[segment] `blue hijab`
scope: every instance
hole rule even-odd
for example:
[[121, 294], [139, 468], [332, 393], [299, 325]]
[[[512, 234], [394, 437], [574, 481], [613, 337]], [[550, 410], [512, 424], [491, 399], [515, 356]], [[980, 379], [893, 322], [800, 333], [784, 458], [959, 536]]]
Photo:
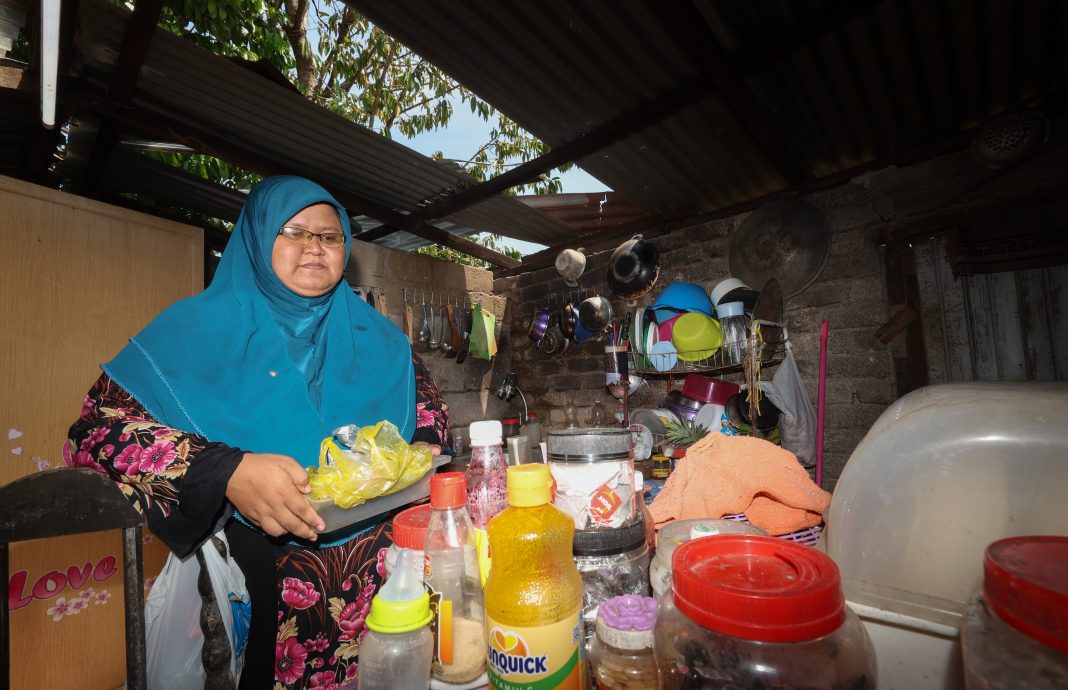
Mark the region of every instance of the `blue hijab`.
[[407, 440], [415, 431], [415, 385], [410, 345], [399, 329], [355, 295], [344, 279], [325, 295], [312, 298], [300, 296], [286, 288], [272, 270], [271, 257], [276, 236], [284, 223], [311, 204], [326, 203], [337, 209], [344, 231], [346, 264], [353, 239], [346, 211], [324, 188], [304, 178], [284, 176], [265, 179], [250, 192], [210, 286], [202, 294], [179, 301], [165, 310], [102, 369], [162, 423], [252, 452], [291, 455], [303, 466], [317, 465], [319, 442], [343, 424], [369, 425], [385, 419], [394, 423]]

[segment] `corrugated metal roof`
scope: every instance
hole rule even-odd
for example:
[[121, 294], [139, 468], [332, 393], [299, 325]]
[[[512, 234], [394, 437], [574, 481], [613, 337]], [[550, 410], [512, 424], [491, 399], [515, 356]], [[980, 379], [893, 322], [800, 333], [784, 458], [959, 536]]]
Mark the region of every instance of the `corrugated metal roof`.
[[[478, 183], [471, 177], [450, 165], [431, 159], [315, 105], [298, 95], [233, 63], [160, 30], [153, 36], [131, 103], [210, 133], [240, 149], [260, 153], [291, 172], [310, 176], [333, 188], [355, 194], [381, 205], [406, 213], [415, 212], [426, 202]], [[547, 244], [567, 240], [573, 233], [567, 226], [508, 197], [496, 197], [445, 219], [459, 226]], [[109, 83], [130, 13], [98, 1], [86, 0], [79, 4], [82, 19], [77, 44], [81, 75], [102, 88]]]
[[[1068, 7], [1057, 0], [884, 0], [794, 0], [594, 3], [559, 0], [502, 3], [434, 1], [407, 3], [384, 0], [346, 0], [376, 23], [553, 147], [560, 146], [702, 74], [714, 70], [716, 42], [729, 68], [716, 74], [748, 89], [760, 114], [804, 172], [817, 178], [941, 141], [1068, 79]], [[653, 211], [679, 207], [718, 208], [789, 186], [787, 178], [750, 133], [753, 123], [742, 119], [738, 100], [713, 88], [703, 100], [582, 160], [580, 166], [635, 203]]]

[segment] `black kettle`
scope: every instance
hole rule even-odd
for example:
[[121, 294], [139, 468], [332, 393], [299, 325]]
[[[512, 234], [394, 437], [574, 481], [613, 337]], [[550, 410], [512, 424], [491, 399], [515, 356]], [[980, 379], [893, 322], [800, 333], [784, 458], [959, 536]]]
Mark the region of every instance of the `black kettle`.
[[614, 294], [628, 302], [635, 301], [652, 289], [658, 279], [660, 267], [659, 253], [656, 247], [638, 234], [615, 249], [608, 263], [607, 281]]

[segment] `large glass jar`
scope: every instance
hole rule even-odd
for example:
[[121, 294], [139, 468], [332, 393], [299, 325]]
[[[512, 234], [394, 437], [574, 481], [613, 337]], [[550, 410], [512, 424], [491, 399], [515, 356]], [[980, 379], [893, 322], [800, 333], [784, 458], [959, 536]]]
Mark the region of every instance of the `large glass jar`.
[[1068, 537], [1030, 536], [1003, 539], [993, 543], [985, 550], [983, 591], [974, 598], [965, 613], [961, 626], [965, 680], [967, 690], [1050, 690], [1068, 688]]
[[646, 541], [644, 517], [640, 514], [630, 525], [610, 530], [576, 530], [573, 542], [573, 553], [576, 566], [583, 580], [583, 620], [587, 644], [593, 639], [595, 622], [599, 606], [609, 599], [623, 595], [647, 596], [650, 592], [648, 575], [650, 556]]
[[779, 690], [838, 690], [873, 689], [878, 684], [875, 652], [860, 620], [846, 607], [837, 567], [831, 559], [813, 548], [773, 538], [753, 535], [722, 535], [688, 542], [676, 548], [673, 558], [673, 588], [659, 603], [654, 649], [662, 690], [719, 690], [738, 688], [775, 688]]

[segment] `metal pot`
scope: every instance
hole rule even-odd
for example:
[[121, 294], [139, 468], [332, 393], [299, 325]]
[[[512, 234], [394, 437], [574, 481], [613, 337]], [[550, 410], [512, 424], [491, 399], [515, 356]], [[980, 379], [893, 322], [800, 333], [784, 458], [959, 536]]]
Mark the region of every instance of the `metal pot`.
[[659, 252], [653, 244], [643, 239], [641, 235], [635, 235], [629, 240], [620, 245], [613, 253], [608, 263], [607, 282], [615, 294], [624, 300], [631, 301], [637, 300], [654, 286], [659, 275]]
[[527, 333], [529, 337], [537, 346], [545, 334], [550, 322], [550, 311], [547, 306], [536, 312], [529, 325]]
[[605, 330], [611, 322], [613, 314], [612, 306], [608, 299], [600, 296], [594, 296], [583, 301], [579, 308], [579, 321], [590, 333], [597, 333]]
[[578, 310], [570, 300], [560, 309], [559, 322], [560, 328], [564, 336], [570, 340], [575, 339], [577, 322], [578, 324], [579, 314]]

